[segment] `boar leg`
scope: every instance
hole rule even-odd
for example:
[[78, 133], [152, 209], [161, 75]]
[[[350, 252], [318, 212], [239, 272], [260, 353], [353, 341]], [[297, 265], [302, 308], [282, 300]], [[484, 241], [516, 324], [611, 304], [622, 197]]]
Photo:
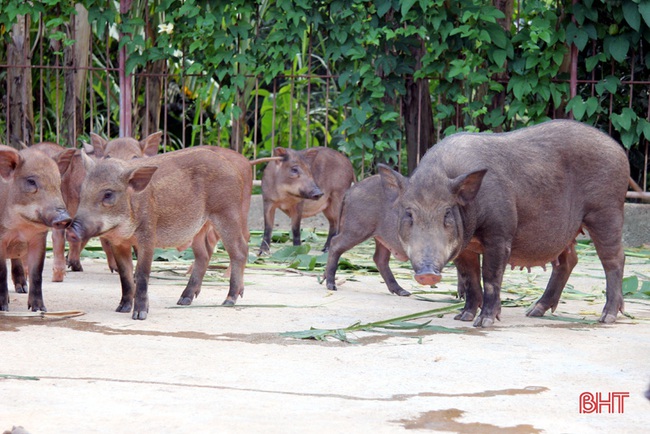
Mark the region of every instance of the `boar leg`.
[[622, 242], [623, 213], [618, 209], [609, 208], [597, 213], [593, 213], [585, 217], [584, 223], [592, 239], [598, 255], [604, 269], [606, 278], [606, 303], [599, 321], [605, 323], [612, 323], [616, 321], [617, 314], [624, 311], [624, 303], [622, 291], [622, 283], [625, 259]]
[[324, 216], [326, 217], [329, 223], [329, 227], [328, 236], [326, 242], [322, 251], [326, 253], [329, 249], [332, 238], [336, 235], [339, 225], [339, 220], [341, 213], [342, 204], [343, 200], [343, 193], [337, 193], [339, 194], [333, 192], [331, 196], [329, 206], [325, 209], [323, 211]]
[[47, 310], [44, 304], [42, 292], [42, 274], [44, 266], [45, 256], [47, 231], [34, 236], [29, 242], [26, 261], [28, 266], [30, 284], [28, 298], [28, 308], [35, 312], [40, 311], [46, 312]]
[[10, 301], [9, 297], [7, 280], [8, 276], [8, 271], [6, 262], [6, 258], [2, 255], [0, 255], [0, 311], [8, 311], [9, 301]]
[[111, 245], [115, 257], [117, 269], [120, 277], [122, 292], [122, 296], [116, 312], [127, 313], [131, 312], [133, 306], [134, 292], [133, 269], [133, 263], [131, 253], [131, 245], [127, 243], [125, 244]]
[[153, 246], [147, 246], [141, 245], [138, 249], [138, 257], [135, 272], [135, 292], [132, 319], [137, 320], [146, 320], [149, 308], [148, 293], [148, 282], [151, 271], [154, 250]]
[[81, 242], [69, 242], [69, 248], [67, 260], [67, 264], [71, 271], [76, 272], [80, 272], [84, 270], [80, 262], [80, 258], [81, 252], [85, 246], [85, 244]]
[[204, 225], [203, 229], [194, 236], [191, 246], [195, 257], [194, 262], [191, 267], [192, 269], [189, 280], [177, 303], [179, 305], [190, 305], [194, 298], [198, 297], [200, 292], [203, 279], [208, 267], [210, 258], [212, 254], [214, 247], [208, 235], [208, 231], [213, 231], [212, 227], [209, 223]]
[[225, 249], [229, 256], [230, 262], [231, 273], [230, 277], [229, 292], [222, 305], [234, 305], [238, 297], [243, 297], [244, 287], [244, 273], [246, 262], [248, 258], [248, 245], [245, 239], [241, 225], [247, 225], [247, 216], [229, 215], [221, 215], [210, 218], [216, 228], [221, 228], [217, 231], [221, 236], [221, 240]]
[[26, 272], [23, 266], [22, 259], [11, 259], [11, 267], [12, 281], [14, 284], [15, 292], [20, 293], [28, 293], [28, 286], [26, 276]]
[[112, 273], [118, 270], [115, 257], [111, 247], [111, 243], [107, 240], [100, 237], [100, 241], [102, 246], [103, 251], [105, 252], [109, 268]]
[[325, 274], [327, 290], [336, 291], [335, 276], [340, 258], [342, 254], [364, 241], [370, 236], [370, 234], [360, 233], [359, 229], [364, 229], [363, 225], [357, 225], [359, 226], [344, 227], [341, 232], [332, 239], [331, 247], [328, 256]]
[[264, 212], [264, 233], [263, 238], [258, 256], [269, 253], [274, 222], [275, 212], [276, 208], [272, 201], [268, 200], [264, 200], [263, 204]]
[[66, 271], [65, 248], [65, 229], [52, 229], [52, 238], [53, 252], [54, 260], [53, 258], [52, 281], [55, 282], [63, 282]]
[[301, 222], [303, 211], [303, 206], [304, 202], [302, 201], [289, 210], [289, 215], [291, 219], [291, 224], [293, 243], [294, 246], [298, 246], [301, 245]]
[[558, 256], [558, 261], [553, 263], [553, 269], [552, 274], [542, 297], [540, 298], [526, 315], [533, 317], [542, 317], [549, 308], [554, 312], [559, 302], [563, 290], [573, 269], [578, 262], [578, 257], [573, 242]]
[[462, 321], [472, 321], [475, 317], [479, 307], [481, 307], [483, 302], [482, 294], [480, 261], [479, 254], [465, 250], [453, 261], [457, 269], [458, 281], [458, 296], [465, 299], [465, 305], [461, 313], [455, 316], [454, 319]]
[[495, 320], [500, 320], [501, 306], [500, 293], [503, 277], [511, 249], [509, 245], [503, 240], [495, 240], [495, 244], [484, 245], [485, 251], [483, 258], [482, 268], [483, 288], [483, 305], [480, 313], [474, 322], [474, 327], [490, 327], [494, 324]]
[[380, 242], [375, 239], [375, 251], [373, 259], [390, 292], [400, 296], [409, 296], [412, 294], [400, 286], [396, 280], [390, 268], [389, 263], [391, 253], [389, 249]]

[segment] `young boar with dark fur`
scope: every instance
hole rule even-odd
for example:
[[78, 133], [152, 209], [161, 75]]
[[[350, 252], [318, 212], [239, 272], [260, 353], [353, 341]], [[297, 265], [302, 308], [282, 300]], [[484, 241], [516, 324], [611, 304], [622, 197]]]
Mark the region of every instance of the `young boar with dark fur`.
[[[85, 241], [92, 237], [101, 236], [109, 240], [115, 256], [122, 287], [122, 296], [117, 312], [130, 312], [133, 307], [133, 319], [146, 319], [149, 306], [147, 291], [153, 256], [154, 248], [186, 247], [190, 244], [196, 257], [189, 281], [179, 300], [178, 304], [189, 304], [199, 293], [212, 251], [205, 237], [213, 227], [220, 237], [231, 261], [230, 289], [224, 304], [233, 304], [244, 291], [243, 275], [248, 253], [248, 246], [245, 237], [248, 216], [242, 212], [246, 185], [251, 182], [227, 159], [218, 153], [202, 148], [191, 148], [142, 159], [123, 161], [116, 159], [94, 161], [84, 155], [87, 175], [82, 189], [80, 207], [67, 232], [69, 238]], [[134, 283], [131, 247], [137, 247], [138, 257]]]
[[16, 284], [16, 291], [25, 291], [23, 263], [28, 267], [30, 280], [28, 300], [28, 308], [34, 311], [46, 311], [42, 293], [42, 273], [44, 264], [47, 232], [49, 228], [64, 228], [71, 221], [61, 194], [61, 173], [67, 170], [74, 150], [66, 150], [56, 155], [53, 159], [44, 153], [34, 149], [24, 149], [19, 152], [12, 148], [0, 145], [0, 227], [0, 310], [7, 311], [9, 302], [6, 259], [20, 259], [12, 263], [12, 274], [19, 272], [20, 276], [14, 275], [14, 279], [22, 279], [22, 285]]
[[[546, 291], [527, 314], [541, 317], [548, 309], [555, 310], [566, 282], [578, 259], [574, 246], [575, 238], [583, 228], [588, 231], [604, 269], [606, 278], [606, 303], [599, 321], [606, 323], [615, 322], [618, 312], [623, 310], [622, 281], [625, 260], [622, 245], [623, 211], [629, 176], [628, 160], [621, 146], [608, 136], [596, 129], [574, 121], [557, 120], [507, 133], [460, 133], [448, 137], [428, 151], [409, 181], [386, 166], [379, 168], [386, 195], [399, 207], [399, 239], [413, 266], [416, 280], [423, 285], [437, 284], [445, 263], [454, 260], [457, 269], [459, 295], [465, 295], [465, 307], [456, 319], [473, 322], [476, 327], [489, 327], [501, 316], [500, 291], [506, 266], [521, 267], [543, 266], [551, 261], [553, 270]], [[475, 317], [480, 306], [480, 316]]]
[[335, 276], [340, 256], [347, 251], [371, 237], [375, 238], [375, 251], [373, 259], [383, 279], [391, 293], [402, 296], [409, 296], [410, 292], [402, 288], [396, 280], [389, 266], [389, 261], [391, 254], [400, 261], [408, 260], [397, 234], [397, 228], [398, 212], [393, 203], [386, 199], [379, 174], [374, 175], [355, 184], [345, 194], [341, 210], [337, 234], [332, 238], [325, 273], [327, 288], [336, 291]]
[[282, 159], [268, 164], [263, 173], [262, 188], [264, 211], [264, 234], [259, 254], [269, 253], [275, 213], [278, 208], [290, 217], [294, 245], [301, 245], [300, 226], [302, 217], [310, 217], [323, 212], [329, 223], [329, 234], [323, 250], [327, 251], [331, 239], [336, 232], [342, 200], [346, 191], [354, 181], [354, 171], [348, 158], [339, 152], [325, 147], [318, 147], [299, 151], [275, 147], [273, 155]]

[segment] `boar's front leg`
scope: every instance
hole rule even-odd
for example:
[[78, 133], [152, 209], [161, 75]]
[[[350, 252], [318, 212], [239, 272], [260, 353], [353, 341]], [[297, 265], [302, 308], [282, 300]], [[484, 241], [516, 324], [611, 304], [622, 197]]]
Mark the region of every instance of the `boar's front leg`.
[[465, 250], [453, 261], [457, 269], [458, 279], [458, 296], [465, 299], [465, 305], [460, 314], [456, 315], [454, 319], [462, 321], [472, 321], [475, 317], [479, 307], [481, 307], [483, 302], [482, 294], [480, 261], [479, 254]]
[[86, 246], [82, 242], [76, 241], [69, 241], [69, 248], [68, 255], [66, 261], [67, 266], [74, 272], [79, 272], [84, 271], [80, 261], [80, 257], [81, 251]]
[[578, 257], [573, 242], [558, 256], [557, 262], [552, 263], [553, 269], [552, 274], [543, 295], [526, 314], [527, 316], [538, 317], [542, 317], [549, 308], [554, 312], [559, 302], [560, 297], [568, 279], [573, 269], [578, 262]]
[[7, 282], [8, 272], [6, 263], [6, 259], [3, 254], [0, 254], [0, 311], [8, 311], [9, 301], [8, 286]]
[[137, 320], [146, 320], [149, 308], [148, 295], [148, 282], [151, 270], [153, 259], [153, 246], [140, 246], [138, 249], [138, 256], [135, 274], [135, 293], [132, 319]]
[[263, 200], [264, 216], [264, 232], [263, 239], [260, 246], [260, 250], [258, 256], [270, 252], [270, 247], [273, 229], [275, 213], [276, 208], [271, 200]]
[[15, 292], [20, 293], [28, 293], [28, 286], [26, 277], [26, 273], [21, 259], [16, 258], [11, 260], [11, 267], [12, 281], [14, 284]]
[[112, 247], [116, 262], [117, 270], [119, 274], [122, 291], [122, 297], [118, 306], [115, 312], [128, 313], [132, 311], [134, 294], [133, 267], [133, 263], [131, 253], [131, 245], [127, 243], [128, 244], [120, 244], [112, 245]]
[[28, 268], [30, 284], [28, 298], [28, 308], [35, 312], [40, 311], [46, 312], [47, 310], [44, 304], [42, 290], [42, 275], [45, 257], [47, 232], [43, 232], [34, 236], [29, 242], [26, 261]]
[[52, 242], [54, 261], [53, 259], [52, 281], [55, 282], [63, 282], [66, 271], [65, 248], [65, 229], [52, 229]]
[[303, 211], [304, 202], [302, 200], [289, 210], [289, 215], [291, 219], [291, 224], [293, 244], [295, 246], [301, 245], [301, 222]]
[[401, 287], [396, 280], [390, 268], [389, 263], [391, 253], [389, 249], [382, 244], [382, 243], [375, 239], [375, 251], [373, 259], [390, 292], [400, 296], [409, 296], [412, 294]]
[[501, 306], [500, 295], [500, 291], [507, 262], [510, 256], [510, 244], [504, 240], [497, 239], [490, 243], [484, 243], [484, 251], [482, 268], [483, 286], [483, 305], [480, 313], [474, 322], [474, 327], [490, 327], [494, 324], [495, 320], [500, 320]]

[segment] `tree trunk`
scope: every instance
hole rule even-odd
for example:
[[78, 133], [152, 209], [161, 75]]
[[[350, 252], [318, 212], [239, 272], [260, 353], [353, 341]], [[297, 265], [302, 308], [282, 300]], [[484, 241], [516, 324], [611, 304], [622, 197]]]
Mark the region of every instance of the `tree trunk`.
[[[429, 90], [429, 83], [428, 79], [421, 79], [415, 80], [411, 76], [406, 79], [406, 93], [402, 100], [402, 108], [407, 150], [407, 164], [409, 176], [415, 170], [421, 158], [426, 152], [435, 143], [435, 131], [433, 121], [433, 115], [431, 98]], [[411, 52], [415, 60], [415, 70], [421, 69], [421, 60], [426, 52], [424, 41], [421, 41], [420, 45], [411, 49]]]
[[88, 12], [80, 3], [75, 6], [77, 14], [71, 17], [69, 32], [69, 37], [75, 40], [75, 44], [65, 48], [64, 53], [64, 64], [72, 69], [65, 69], [65, 95], [63, 120], [64, 126], [65, 145], [76, 149], [78, 136], [83, 133], [84, 127], [87, 74], [87, 69], [89, 62], [90, 38], [90, 24], [88, 20]]
[[[162, 59], [152, 62], [148, 62], [145, 69], [145, 104], [143, 116], [140, 129], [141, 133], [140, 137], [144, 138], [156, 132], [160, 131], [160, 120], [162, 105], [163, 93], [163, 77], [166, 67], [166, 61]], [[138, 113], [138, 109], [133, 112]]]
[[9, 113], [8, 132], [10, 145], [18, 149], [22, 147], [21, 142], [27, 145], [32, 145], [34, 136], [33, 103], [32, 88], [30, 44], [29, 32], [30, 22], [30, 16], [19, 16], [16, 23], [12, 28], [9, 42], [7, 48], [7, 63], [18, 67], [8, 67], [8, 107]]

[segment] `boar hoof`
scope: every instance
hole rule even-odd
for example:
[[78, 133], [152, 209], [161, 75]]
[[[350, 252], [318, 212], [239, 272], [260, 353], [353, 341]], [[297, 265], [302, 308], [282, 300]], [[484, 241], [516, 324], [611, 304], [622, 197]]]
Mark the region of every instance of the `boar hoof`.
[[526, 313], [526, 316], [533, 317], [543, 317], [547, 309], [543, 307], [538, 303], [536, 303], [531, 309], [531, 310]]
[[25, 284], [16, 283], [18, 284], [15, 284], [15, 292], [20, 293], [27, 293], [28, 291], [28, 286], [25, 282]]
[[33, 313], [34, 312], [39, 312], [37, 311], [47, 312], [47, 310], [43, 303], [41, 302], [37, 302], [39, 303], [28, 303], [28, 309], [31, 309]]
[[53, 269], [52, 282], [62, 282], [64, 281], [65, 271], [64, 269], [55, 269], [54, 271]]
[[616, 322], [617, 315], [609, 313], [603, 312], [602, 316], [600, 317], [599, 322], [606, 324], [611, 324]]
[[68, 267], [74, 272], [82, 272], [83, 270], [83, 268], [80, 262], [78, 261], [73, 261], [68, 264]]
[[454, 317], [455, 320], [466, 321], [472, 321], [475, 317], [475, 313], [473, 313], [469, 311], [462, 311], [462, 312]]
[[335, 283], [327, 283], [327, 289], [333, 291], [337, 291], [337, 287], [336, 287]]
[[133, 312], [132, 319], [137, 320], [146, 320], [147, 316], [147, 311], [138, 311], [136, 310]]
[[474, 323], [474, 327], [484, 328], [488, 328], [493, 326], [494, 324], [494, 319], [486, 317], [480, 316], [479, 316]]
[[224, 306], [233, 306], [235, 305], [235, 301], [231, 299], [227, 298], [222, 304]]
[[404, 297], [410, 296], [412, 294], [408, 291], [403, 289], [403, 288], [399, 288], [396, 290], [390, 290], [390, 292], [396, 295]]
[[2, 302], [4, 303], [0, 303], [0, 311], [9, 311], [9, 309], [8, 302]]
[[121, 313], [130, 313], [132, 309], [132, 303], [130, 302], [120, 302], [120, 303], [116, 309], [116, 312]]
[[193, 300], [193, 297], [181, 296], [178, 301], [177, 304], [178, 305], [184, 305], [186, 306], [191, 304]]

